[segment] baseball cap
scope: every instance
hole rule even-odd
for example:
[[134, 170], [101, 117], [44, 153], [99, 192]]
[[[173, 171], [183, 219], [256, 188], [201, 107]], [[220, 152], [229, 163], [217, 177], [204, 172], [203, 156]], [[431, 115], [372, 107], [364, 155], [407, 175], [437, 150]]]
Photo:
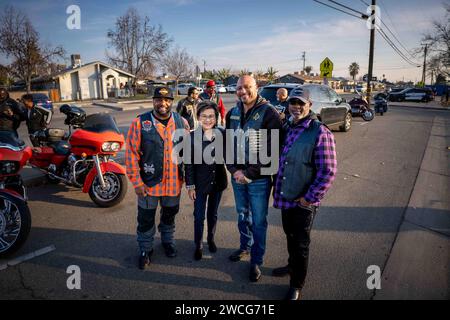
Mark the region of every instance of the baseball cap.
[[157, 87], [154, 91], [153, 99], [154, 98], [165, 98], [169, 99], [174, 100], [173, 93], [171, 89], [167, 87]]
[[211, 80], [206, 83], [206, 87], [211, 87], [216, 86], [215, 81]]
[[309, 90], [305, 89], [300, 90], [296, 89], [298, 90], [293, 91], [290, 96], [289, 95], [288, 102], [289, 102], [294, 99], [297, 99], [302, 101], [305, 103], [311, 102]]

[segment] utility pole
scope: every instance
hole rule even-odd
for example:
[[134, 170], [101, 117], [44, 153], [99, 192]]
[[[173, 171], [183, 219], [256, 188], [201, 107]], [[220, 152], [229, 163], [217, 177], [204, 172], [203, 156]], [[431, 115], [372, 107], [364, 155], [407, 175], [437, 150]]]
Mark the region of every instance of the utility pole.
[[370, 108], [371, 91], [372, 91], [371, 85], [371, 81], [373, 76], [373, 67], [374, 53], [375, 39], [376, 17], [375, 7], [376, 5], [376, 0], [372, 0], [372, 10], [371, 15], [372, 23], [370, 35], [370, 40], [369, 61], [368, 71], [367, 84], [367, 94], [366, 96], [369, 108]]
[[204, 70], [203, 72], [205, 73], [206, 71], [206, 62], [207, 61], [203, 60]]
[[306, 54], [306, 53], [304, 50], [302, 55], [303, 63], [303, 69], [302, 69], [304, 72], [305, 68]]
[[426, 73], [426, 60], [427, 56], [428, 44], [425, 44], [424, 53], [424, 62], [423, 67], [422, 82], [425, 87]]

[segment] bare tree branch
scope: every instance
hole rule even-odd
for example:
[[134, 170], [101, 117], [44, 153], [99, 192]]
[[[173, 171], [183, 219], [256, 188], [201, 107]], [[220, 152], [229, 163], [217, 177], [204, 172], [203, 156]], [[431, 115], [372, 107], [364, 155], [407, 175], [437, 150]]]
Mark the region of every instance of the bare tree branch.
[[44, 45], [40, 43], [39, 35], [32, 25], [27, 16], [18, 11], [13, 6], [9, 6], [4, 10], [4, 14], [0, 18], [0, 52], [4, 53], [12, 62], [9, 67], [10, 72], [19, 79], [24, 80], [27, 86], [27, 91], [31, 91], [31, 80], [33, 76], [37, 74], [37, 69], [42, 66], [49, 64], [54, 57], [62, 57], [65, 53], [64, 49], [60, 46], [53, 48], [49, 45]]
[[172, 41], [164, 31], [161, 26], [151, 26], [149, 16], [141, 17], [135, 8], [129, 8], [127, 12], [116, 20], [115, 28], [108, 30], [107, 35], [109, 39], [109, 47], [112, 48], [112, 53], [107, 51], [106, 55], [111, 64], [132, 74], [139, 78], [145, 78], [151, 76], [156, 68], [156, 64], [161, 61], [162, 56], [166, 53]]

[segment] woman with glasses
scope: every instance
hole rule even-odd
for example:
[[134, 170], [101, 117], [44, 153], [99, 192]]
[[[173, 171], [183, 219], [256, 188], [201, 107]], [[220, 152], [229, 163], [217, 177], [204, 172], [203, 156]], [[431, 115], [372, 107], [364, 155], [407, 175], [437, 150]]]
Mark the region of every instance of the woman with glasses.
[[185, 165], [186, 187], [188, 191], [189, 197], [194, 203], [194, 236], [195, 248], [194, 259], [198, 260], [202, 259], [203, 251], [203, 241], [204, 221], [206, 215], [207, 221], [207, 238], [208, 248], [211, 253], [215, 253], [217, 249], [214, 239], [217, 221], [217, 213], [223, 190], [227, 189], [227, 177], [224, 162], [225, 138], [225, 134], [223, 129], [217, 127], [219, 116], [218, 108], [216, 103], [211, 101], [205, 101], [198, 104], [197, 109], [197, 118], [199, 122], [199, 127], [191, 133], [189, 142], [191, 150], [188, 161], [185, 161]]

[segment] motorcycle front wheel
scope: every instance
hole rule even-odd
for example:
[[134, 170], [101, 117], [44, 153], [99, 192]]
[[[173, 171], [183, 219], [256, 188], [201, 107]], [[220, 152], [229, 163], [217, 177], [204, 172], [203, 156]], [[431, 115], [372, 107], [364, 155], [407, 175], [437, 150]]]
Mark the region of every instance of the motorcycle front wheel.
[[370, 121], [374, 119], [375, 115], [375, 114], [374, 110], [370, 109], [367, 109], [363, 111], [361, 115], [363, 119], [363, 120], [368, 121]]
[[24, 200], [15, 197], [8, 194], [0, 194], [0, 258], [5, 257], [17, 251], [23, 244], [26, 240], [31, 230], [31, 215], [28, 206]]
[[91, 199], [94, 203], [100, 207], [111, 207], [116, 205], [122, 201], [126, 194], [127, 190], [127, 178], [122, 174], [118, 174], [111, 172], [107, 172], [103, 175], [105, 183], [105, 187], [103, 188], [99, 180], [98, 175], [94, 180], [90, 188], [89, 193]]

